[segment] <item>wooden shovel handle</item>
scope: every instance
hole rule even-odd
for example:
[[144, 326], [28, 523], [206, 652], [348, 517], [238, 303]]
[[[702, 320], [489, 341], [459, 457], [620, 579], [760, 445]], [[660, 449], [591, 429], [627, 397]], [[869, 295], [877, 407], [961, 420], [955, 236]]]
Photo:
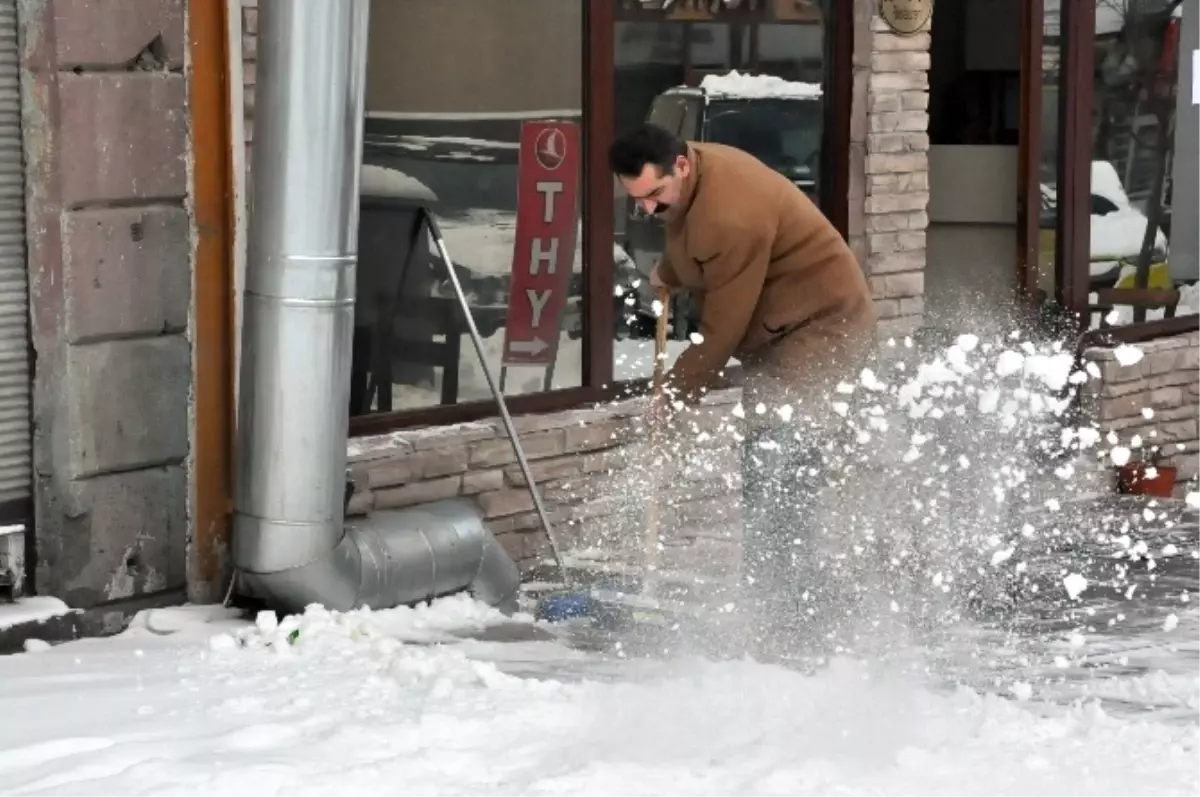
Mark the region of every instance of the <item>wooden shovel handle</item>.
[[[659, 536], [659, 501], [658, 490], [659, 486], [656, 481], [652, 486], [652, 493], [646, 508], [646, 525], [644, 541], [644, 569], [642, 591], [644, 596], [653, 596], [656, 590]], [[658, 299], [662, 307], [656, 321], [656, 327], [652, 387], [652, 396], [657, 397], [661, 394], [664, 378], [670, 302], [670, 294], [668, 289], [661, 287], [658, 291]], [[653, 447], [661, 444], [657, 430], [651, 441]]]
[[670, 303], [670, 293], [668, 288], [659, 288], [658, 293], [658, 300], [662, 307], [661, 311], [656, 320], [656, 328], [652, 384], [652, 394], [657, 397], [661, 392], [665, 369], [665, 356], [667, 344]]

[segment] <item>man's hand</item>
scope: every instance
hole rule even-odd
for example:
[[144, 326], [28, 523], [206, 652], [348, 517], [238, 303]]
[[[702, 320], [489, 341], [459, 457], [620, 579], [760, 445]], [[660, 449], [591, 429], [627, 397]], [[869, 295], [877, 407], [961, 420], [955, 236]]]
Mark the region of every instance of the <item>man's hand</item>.
[[671, 290], [670, 286], [663, 281], [660, 271], [660, 264], [656, 263], [652, 268], [649, 277], [649, 281], [652, 288], [657, 291], [665, 289], [667, 290]]

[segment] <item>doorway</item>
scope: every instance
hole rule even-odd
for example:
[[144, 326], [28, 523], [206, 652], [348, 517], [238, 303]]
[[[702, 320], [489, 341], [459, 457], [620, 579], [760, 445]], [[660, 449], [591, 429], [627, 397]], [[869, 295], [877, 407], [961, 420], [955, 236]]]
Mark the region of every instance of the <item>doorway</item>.
[[1025, 227], [1029, 207], [1036, 215], [1040, 202], [1028, 202], [1028, 181], [1021, 179], [1029, 142], [1024, 140], [1022, 81], [1024, 0], [939, 0], [931, 36], [929, 181], [930, 193], [926, 275], [926, 324], [952, 332], [1011, 328], [1028, 261]]

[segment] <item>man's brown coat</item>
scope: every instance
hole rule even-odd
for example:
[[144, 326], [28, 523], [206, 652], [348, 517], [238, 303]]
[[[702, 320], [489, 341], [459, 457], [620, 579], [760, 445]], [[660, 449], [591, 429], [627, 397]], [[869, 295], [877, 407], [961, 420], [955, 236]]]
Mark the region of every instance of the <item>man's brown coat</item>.
[[841, 379], [851, 378], [872, 343], [875, 318], [869, 288], [855, 257], [836, 229], [795, 185], [751, 155], [713, 142], [689, 144], [690, 173], [678, 203], [665, 213], [666, 251], [658, 273], [669, 287], [689, 290], [700, 306], [701, 341], [683, 352], [668, 375], [667, 386], [676, 397], [695, 402], [733, 356], [742, 362], [747, 376], [746, 403], [798, 404], [810, 412], [818, 409], [811, 402]]

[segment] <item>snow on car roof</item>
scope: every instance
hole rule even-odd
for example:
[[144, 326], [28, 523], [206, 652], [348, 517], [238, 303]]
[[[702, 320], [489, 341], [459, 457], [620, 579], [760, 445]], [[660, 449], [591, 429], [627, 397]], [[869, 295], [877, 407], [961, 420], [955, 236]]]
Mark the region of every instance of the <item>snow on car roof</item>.
[[700, 88], [711, 97], [724, 98], [755, 99], [775, 98], [782, 99], [817, 99], [821, 97], [822, 91], [820, 85], [793, 81], [788, 81], [776, 76], [744, 74], [734, 70], [722, 75], [708, 75], [703, 78]]

